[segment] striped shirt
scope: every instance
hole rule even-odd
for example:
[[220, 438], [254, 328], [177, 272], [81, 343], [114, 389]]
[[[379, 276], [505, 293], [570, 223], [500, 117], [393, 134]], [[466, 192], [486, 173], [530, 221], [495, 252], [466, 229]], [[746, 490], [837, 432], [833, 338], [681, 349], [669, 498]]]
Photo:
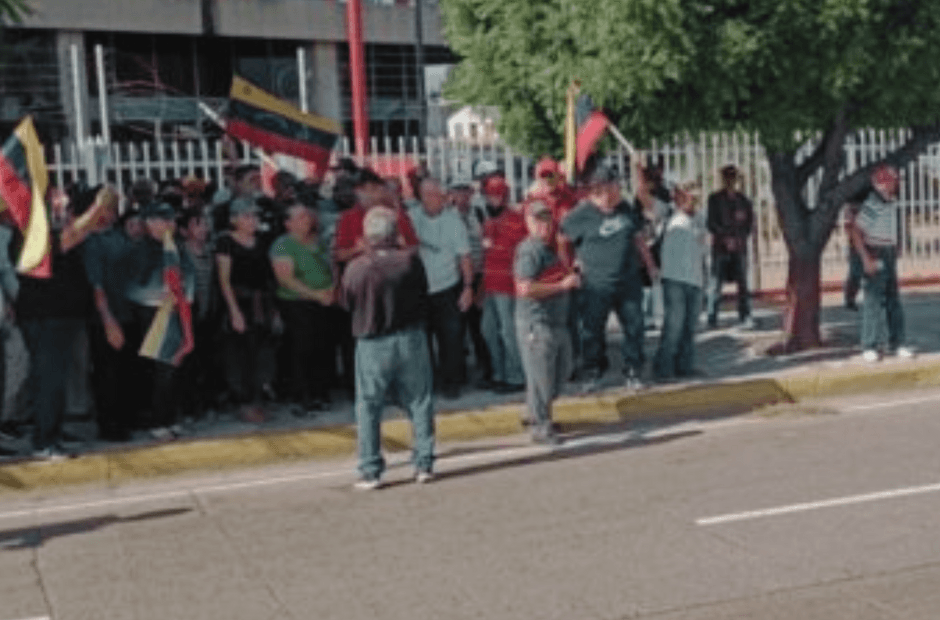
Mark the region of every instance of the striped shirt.
[[858, 228], [863, 234], [867, 245], [878, 247], [897, 246], [898, 209], [896, 205], [886, 201], [876, 192], [871, 191], [861, 205], [855, 223]]

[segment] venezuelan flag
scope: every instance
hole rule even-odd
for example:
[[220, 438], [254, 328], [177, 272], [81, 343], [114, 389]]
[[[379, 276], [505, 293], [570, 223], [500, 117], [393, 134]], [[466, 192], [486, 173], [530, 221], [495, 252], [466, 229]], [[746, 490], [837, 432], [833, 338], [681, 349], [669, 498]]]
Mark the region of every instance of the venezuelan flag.
[[225, 130], [234, 137], [242, 139], [268, 151], [282, 153], [316, 163], [321, 170], [327, 167], [333, 148], [343, 128], [335, 120], [304, 112], [295, 106], [282, 100], [235, 75], [232, 84]]
[[[177, 300], [171, 292], [167, 292], [166, 296], [157, 311], [145, 336], [139, 351], [140, 355], [163, 363], [172, 364], [175, 355], [183, 342], [184, 337], [183, 326], [178, 306]], [[180, 259], [178, 250], [170, 234], [164, 240], [164, 272], [180, 269]]]
[[52, 274], [49, 218], [45, 203], [45, 195], [48, 185], [48, 175], [42, 148], [31, 117], [26, 117], [17, 127], [5, 143], [0, 154], [0, 198], [3, 208], [9, 209], [11, 216], [24, 237], [24, 244], [18, 262], [17, 271], [33, 277], [49, 278]]
[[588, 95], [582, 94], [577, 103], [575, 114], [577, 127], [576, 152], [576, 166], [578, 170], [583, 170], [588, 158], [607, 128], [609, 121], [603, 112], [595, 108], [592, 100]]

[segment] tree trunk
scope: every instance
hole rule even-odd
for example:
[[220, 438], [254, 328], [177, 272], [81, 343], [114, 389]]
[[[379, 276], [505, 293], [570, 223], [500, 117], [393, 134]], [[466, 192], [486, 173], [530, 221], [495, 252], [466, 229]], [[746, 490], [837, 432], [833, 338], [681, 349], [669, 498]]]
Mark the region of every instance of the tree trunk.
[[781, 344], [783, 353], [787, 353], [820, 346], [821, 288], [821, 254], [815, 250], [803, 255], [791, 251], [788, 262], [788, 274], [786, 291], [787, 305], [784, 316], [784, 329], [787, 339]]

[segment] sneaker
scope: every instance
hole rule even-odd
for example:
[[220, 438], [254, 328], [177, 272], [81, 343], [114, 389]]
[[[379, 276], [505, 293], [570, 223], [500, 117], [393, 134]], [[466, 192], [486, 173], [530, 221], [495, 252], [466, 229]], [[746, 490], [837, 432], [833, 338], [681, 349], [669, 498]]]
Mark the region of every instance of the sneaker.
[[756, 329], [756, 323], [753, 317], [748, 317], [740, 320], [740, 329], [748, 331]]
[[170, 441], [176, 438], [176, 436], [171, 428], [167, 427], [158, 427], [150, 430], [150, 434], [152, 438], [161, 441]]
[[558, 446], [562, 444], [562, 440], [554, 431], [548, 430], [550, 431], [540, 431], [532, 433], [531, 438], [533, 443], [540, 445], [552, 446]]
[[432, 482], [435, 478], [434, 472], [427, 470], [421, 470], [416, 472], [415, 477], [415, 482], [420, 484], [424, 484]]
[[624, 373], [625, 379], [625, 388], [629, 390], [638, 391], [643, 389], [644, 385], [640, 379], [637, 372], [631, 369]]
[[594, 369], [583, 372], [582, 391], [589, 393], [599, 390], [602, 384], [603, 376], [603, 371]]
[[67, 459], [69, 455], [62, 451], [57, 446], [49, 446], [40, 450], [36, 450], [32, 456], [36, 459], [48, 462], [57, 462]]
[[912, 359], [915, 355], [914, 351], [910, 347], [903, 346], [896, 348], [895, 354], [898, 358], [905, 359]]
[[869, 349], [864, 351], [862, 355], [862, 359], [866, 362], [872, 363], [879, 361], [880, 357], [878, 351], [871, 349]]
[[355, 483], [354, 482], [353, 489], [361, 491], [369, 491], [379, 489], [382, 484], [380, 478], [376, 477], [377, 478], [362, 478]]

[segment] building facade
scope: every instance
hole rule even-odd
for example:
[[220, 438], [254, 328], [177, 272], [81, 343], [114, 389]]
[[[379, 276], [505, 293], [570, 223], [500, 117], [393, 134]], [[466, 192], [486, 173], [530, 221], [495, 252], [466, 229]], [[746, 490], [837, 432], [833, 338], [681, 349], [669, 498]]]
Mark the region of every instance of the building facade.
[[[198, 104], [221, 110], [234, 73], [277, 95], [322, 115], [340, 119], [351, 137], [349, 50], [346, 41], [346, 3], [335, 0], [100, 0], [94, 4], [69, 0], [44, 0], [20, 26], [5, 28], [0, 46], [4, 70], [0, 75], [0, 124], [7, 133], [25, 114], [32, 114], [44, 139], [55, 141], [102, 134], [102, 118], [106, 118], [112, 140], [213, 137], [221, 131]], [[363, 20], [371, 135], [383, 140], [417, 136], [426, 122], [419, 78], [414, 0], [363, 0]], [[424, 65], [447, 65], [456, 61], [443, 40], [440, 14], [436, 2], [423, 0], [422, 7]]]

